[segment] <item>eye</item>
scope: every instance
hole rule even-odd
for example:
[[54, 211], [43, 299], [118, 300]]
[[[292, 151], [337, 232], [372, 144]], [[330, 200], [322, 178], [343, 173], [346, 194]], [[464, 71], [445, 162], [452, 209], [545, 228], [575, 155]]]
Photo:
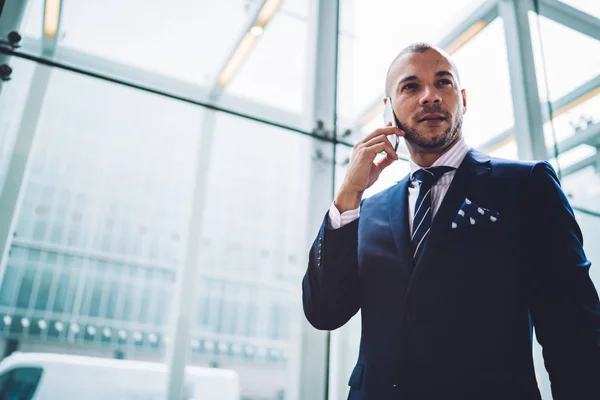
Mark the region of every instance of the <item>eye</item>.
[[452, 81], [449, 79], [440, 79], [438, 82], [438, 84], [443, 85], [452, 85]]
[[415, 83], [409, 83], [405, 85], [404, 85], [401, 90], [403, 91], [408, 90], [412, 90], [417, 88], [419, 86]]

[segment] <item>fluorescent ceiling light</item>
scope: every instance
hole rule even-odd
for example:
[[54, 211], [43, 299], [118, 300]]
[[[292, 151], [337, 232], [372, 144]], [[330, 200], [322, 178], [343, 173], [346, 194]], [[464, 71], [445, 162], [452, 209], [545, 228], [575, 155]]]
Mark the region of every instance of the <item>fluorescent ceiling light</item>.
[[249, 53], [256, 41], [258, 37], [250, 33], [247, 33], [242, 40], [229, 60], [226, 66], [222, 72], [218, 80], [218, 86], [222, 88], [229, 84], [235, 74]]
[[59, 22], [61, 9], [62, 0], [45, 0], [44, 17], [44, 22], [43, 26], [44, 38], [51, 40], [55, 39], [58, 29]]
[[266, 0], [259, 12], [255, 20], [240, 42], [221, 72], [218, 79], [218, 87], [223, 88], [229, 84], [247, 57], [254, 46], [258, 37], [262, 35], [266, 25], [273, 16], [281, 4], [283, 0]]
[[250, 31], [251, 34], [257, 37], [262, 35], [263, 31], [264, 33], [264, 28], [260, 26], [253, 26]]
[[269, 20], [270, 20], [277, 10], [281, 4], [282, 0], [266, 0], [258, 16], [256, 21], [256, 25], [264, 27]]

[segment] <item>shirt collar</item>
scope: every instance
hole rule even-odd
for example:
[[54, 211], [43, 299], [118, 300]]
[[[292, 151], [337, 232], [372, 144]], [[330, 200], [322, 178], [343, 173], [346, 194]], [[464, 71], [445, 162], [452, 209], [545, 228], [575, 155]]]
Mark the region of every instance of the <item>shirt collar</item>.
[[[460, 165], [470, 149], [466, 142], [464, 138], [461, 138], [456, 144], [445, 153], [437, 160], [433, 163], [431, 167], [443, 166], [447, 166], [452, 167], [457, 169]], [[411, 159], [409, 162], [411, 171], [410, 176], [411, 181], [415, 179], [414, 174], [417, 170], [425, 168], [418, 165]]]

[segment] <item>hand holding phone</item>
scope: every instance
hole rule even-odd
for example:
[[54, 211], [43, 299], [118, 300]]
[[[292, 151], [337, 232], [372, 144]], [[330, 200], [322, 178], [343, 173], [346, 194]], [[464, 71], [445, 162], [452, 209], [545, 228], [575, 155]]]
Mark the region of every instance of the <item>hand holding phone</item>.
[[[358, 208], [364, 192], [378, 179], [382, 171], [399, 158], [397, 151], [399, 143], [399, 137], [404, 135], [397, 125], [390, 98], [388, 97], [384, 114], [385, 127], [377, 129], [356, 143], [350, 158], [346, 174], [334, 201], [336, 206], [341, 213], [347, 210]], [[386, 155], [377, 160], [376, 160], [377, 155]]]

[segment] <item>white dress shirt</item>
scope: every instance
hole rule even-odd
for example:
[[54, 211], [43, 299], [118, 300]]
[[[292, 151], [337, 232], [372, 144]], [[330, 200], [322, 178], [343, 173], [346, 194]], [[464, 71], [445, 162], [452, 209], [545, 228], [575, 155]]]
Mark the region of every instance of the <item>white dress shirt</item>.
[[[444, 166], [452, 167], [457, 169], [470, 149], [463, 137], [462, 137], [455, 145], [438, 159], [431, 167]], [[456, 169], [445, 174], [432, 185], [432, 201], [433, 211], [432, 218], [436, 214], [448, 190], [456, 172]], [[330, 229], [337, 229], [359, 218], [360, 207], [358, 208], [346, 211], [340, 215], [339, 211], [333, 202], [328, 213], [328, 223]], [[410, 183], [408, 191], [409, 219], [409, 228], [412, 233], [412, 225], [414, 217], [414, 211], [419, 192], [421, 182], [414, 177], [414, 173], [418, 170], [424, 168], [411, 161], [409, 162], [411, 171], [410, 178]]]

